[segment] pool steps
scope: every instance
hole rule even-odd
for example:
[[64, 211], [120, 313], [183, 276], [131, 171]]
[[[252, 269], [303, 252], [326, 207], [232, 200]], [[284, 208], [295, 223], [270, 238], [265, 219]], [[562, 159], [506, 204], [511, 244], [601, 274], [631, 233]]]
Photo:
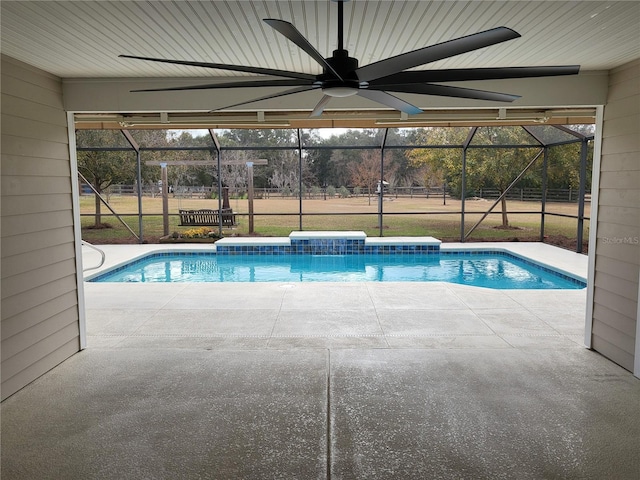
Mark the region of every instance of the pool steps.
[[364, 232], [358, 231], [337, 232], [333, 231], [305, 231], [301, 232], [293, 232], [287, 237], [226, 237], [217, 241], [214, 245], [215, 252], [220, 255], [268, 255], [299, 254], [328, 255], [363, 254], [433, 253], [439, 252], [441, 241], [433, 237], [378, 237], [368, 238]]

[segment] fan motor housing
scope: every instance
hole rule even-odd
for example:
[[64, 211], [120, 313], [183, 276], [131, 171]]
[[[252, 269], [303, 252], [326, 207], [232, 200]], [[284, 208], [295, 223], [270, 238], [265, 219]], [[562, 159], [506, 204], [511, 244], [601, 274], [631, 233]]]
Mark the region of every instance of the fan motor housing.
[[[332, 57], [327, 58], [326, 61], [346, 80], [358, 80], [355, 70], [358, 68], [358, 59], [349, 56], [348, 51], [343, 49], [341, 50], [334, 50]], [[334, 76], [325, 70], [325, 74], [328, 74], [328, 79]]]

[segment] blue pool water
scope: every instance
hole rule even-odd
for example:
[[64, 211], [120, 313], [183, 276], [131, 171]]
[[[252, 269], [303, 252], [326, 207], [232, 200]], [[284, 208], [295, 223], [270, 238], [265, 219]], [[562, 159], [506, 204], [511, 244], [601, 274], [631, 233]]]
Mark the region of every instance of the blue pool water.
[[586, 287], [583, 282], [534, 263], [502, 252], [481, 252], [471, 253], [442, 252], [429, 254], [349, 255], [219, 255], [208, 253], [189, 253], [153, 254], [94, 278], [93, 282], [364, 282], [446, 282], [499, 289], [578, 289]]

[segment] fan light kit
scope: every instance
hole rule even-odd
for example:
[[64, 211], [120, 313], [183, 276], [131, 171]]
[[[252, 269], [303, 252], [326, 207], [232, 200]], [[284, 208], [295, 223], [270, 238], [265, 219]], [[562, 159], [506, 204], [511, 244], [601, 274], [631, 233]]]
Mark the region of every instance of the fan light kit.
[[476, 68], [421, 70], [407, 70], [433, 62], [519, 38], [520, 34], [509, 28], [502, 26], [397, 55], [360, 67], [358, 59], [351, 57], [343, 47], [344, 14], [343, 9], [346, 0], [332, 0], [337, 3], [338, 17], [338, 44], [331, 57], [324, 58], [290, 22], [277, 19], [263, 19], [269, 26], [295, 44], [313, 58], [323, 69], [323, 73], [318, 75], [292, 71], [257, 67], [123, 55], [119, 57], [147, 61], [242, 72], [280, 78], [229, 82], [166, 88], [135, 90], [131, 92], [172, 91], [210, 89], [276, 87], [291, 87], [286, 90], [211, 110], [218, 111], [256, 102], [319, 89], [324, 95], [310, 113], [312, 117], [320, 116], [331, 99], [357, 95], [409, 115], [423, 113], [420, 108], [393, 95], [388, 92], [440, 96], [502, 102], [512, 102], [520, 97], [516, 95], [452, 86], [445, 83], [479, 80], [513, 79], [578, 74], [580, 66], [576, 65], [565, 66]]
[[326, 95], [333, 97], [341, 98], [345, 97], [352, 96], [358, 93], [358, 89], [353, 87], [343, 86], [339, 86], [337, 87], [332, 87], [322, 88], [322, 92]]

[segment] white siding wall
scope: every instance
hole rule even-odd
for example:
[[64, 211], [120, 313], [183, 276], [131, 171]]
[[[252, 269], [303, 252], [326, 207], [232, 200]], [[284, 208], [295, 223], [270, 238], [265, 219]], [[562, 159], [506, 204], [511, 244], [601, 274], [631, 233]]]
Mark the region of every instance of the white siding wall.
[[1, 72], [1, 177], [1, 391], [3, 400], [79, 350], [79, 316], [75, 258], [72, 206], [71, 174], [66, 115], [62, 108], [62, 80], [2, 55]]
[[638, 287], [640, 267], [640, 59], [611, 71], [608, 100], [604, 112], [604, 119], [598, 207], [593, 309], [592, 347], [624, 368], [632, 370], [634, 365], [635, 346], [635, 339], [638, 320]]

